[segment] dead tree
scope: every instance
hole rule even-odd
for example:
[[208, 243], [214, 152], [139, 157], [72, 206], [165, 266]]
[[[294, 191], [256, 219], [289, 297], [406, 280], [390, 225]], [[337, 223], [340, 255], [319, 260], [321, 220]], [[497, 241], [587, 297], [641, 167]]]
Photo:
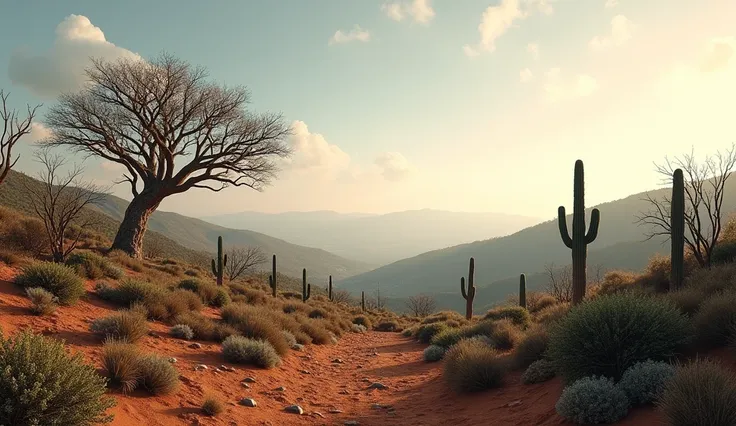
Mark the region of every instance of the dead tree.
[[237, 278], [242, 276], [256, 266], [264, 263], [268, 260], [265, 254], [257, 247], [236, 247], [226, 252], [228, 260], [228, 262], [225, 267], [225, 271], [228, 277], [231, 282]]
[[434, 298], [428, 295], [424, 294], [418, 294], [420, 295], [410, 296], [406, 302], [407, 309], [415, 316], [418, 317], [425, 317], [431, 314], [435, 311], [436, 307], [436, 303]]
[[61, 263], [75, 249], [84, 231], [95, 224], [93, 215], [85, 209], [102, 201], [106, 195], [105, 191], [93, 183], [80, 180], [84, 170], [80, 166], [74, 165], [64, 176], [61, 171], [67, 163], [61, 155], [52, 154], [47, 148], [36, 152], [35, 157], [42, 167], [38, 175], [40, 183], [30, 179], [24, 180], [26, 194], [37, 217], [43, 221], [54, 262]]
[[555, 268], [554, 264], [549, 264], [544, 266], [548, 279], [546, 291], [558, 301], [564, 303], [572, 301], [573, 291], [573, 285], [571, 265], [567, 265], [561, 268]]
[[[675, 169], [681, 168], [685, 177], [684, 187], [685, 197], [685, 224], [687, 231], [684, 236], [685, 244], [701, 267], [710, 267], [712, 251], [717, 244], [722, 228], [722, 209], [726, 184], [736, 163], [736, 150], [733, 144], [728, 150], [707, 157], [699, 164], [692, 153], [671, 160], [665, 158], [665, 163], [661, 165], [655, 164], [656, 171], [662, 175], [664, 183], [670, 183]], [[644, 199], [649, 203], [651, 209], [636, 216], [638, 224], [650, 226], [645, 235], [647, 240], [662, 235], [668, 240], [671, 232], [671, 196], [665, 195], [659, 200], [647, 194]]]
[[7, 101], [9, 94], [0, 89], [0, 117], [2, 128], [0, 135], [0, 184], [5, 180], [10, 171], [15, 165], [19, 159], [18, 154], [13, 159], [13, 149], [16, 143], [24, 136], [31, 132], [32, 122], [35, 116], [37, 110], [41, 105], [33, 107], [27, 106], [27, 117], [22, 120], [19, 118], [18, 111], [14, 109], [10, 110], [7, 105]]
[[217, 192], [228, 186], [245, 186], [260, 191], [279, 171], [274, 159], [290, 155], [286, 140], [291, 130], [279, 114], [254, 114], [245, 108], [251, 96], [244, 87], [224, 87], [206, 81], [207, 71], [165, 54], [149, 62], [131, 59], [108, 62], [95, 59], [86, 73], [90, 84], [80, 92], [62, 95], [45, 119], [53, 134], [47, 143], [54, 146], [65, 146], [122, 165], [126, 170], [121, 182], [129, 182], [133, 196], [111, 247], [141, 258], [143, 238], [149, 217], [166, 197], [199, 188]]

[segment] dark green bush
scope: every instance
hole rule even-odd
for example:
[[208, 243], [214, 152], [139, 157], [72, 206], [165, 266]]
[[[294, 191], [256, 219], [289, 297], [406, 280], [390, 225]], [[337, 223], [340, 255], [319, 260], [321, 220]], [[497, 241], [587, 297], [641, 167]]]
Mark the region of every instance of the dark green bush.
[[711, 254], [711, 262], [716, 265], [720, 264], [729, 263], [733, 263], [736, 259], [736, 241], [726, 241], [724, 242], [720, 242], [715, 245]]
[[441, 347], [446, 349], [459, 342], [463, 338], [467, 337], [460, 328], [446, 328], [433, 336], [430, 342], [432, 346], [433, 345]]
[[131, 279], [123, 279], [117, 286], [113, 287], [103, 284], [97, 286], [96, 291], [97, 295], [104, 300], [114, 303], [120, 306], [128, 307], [136, 302], [143, 302], [154, 297], [159, 297], [164, 298], [166, 294], [166, 290], [152, 283]]
[[504, 374], [507, 370], [507, 363], [498, 357], [496, 352], [490, 347], [477, 340], [471, 339], [466, 339], [453, 346], [445, 352], [443, 376], [452, 390], [459, 392], [475, 392], [500, 387], [503, 383]]
[[628, 415], [629, 403], [625, 393], [614, 385], [613, 381], [604, 377], [585, 377], [578, 380], [563, 390], [562, 394], [555, 407], [558, 414], [574, 423], [583, 424], [613, 423]]
[[229, 362], [241, 364], [252, 364], [262, 368], [271, 368], [280, 364], [281, 360], [278, 354], [271, 344], [267, 341], [247, 338], [240, 336], [231, 336], [224, 341], [222, 345], [222, 349], [225, 359]]
[[600, 297], [583, 303], [573, 308], [551, 331], [549, 347], [549, 355], [560, 375], [569, 383], [584, 377], [601, 375], [618, 381], [626, 369], [639, 362], [651, 359], [655, 361], [666, 360], [676, 355], [681, 348], [689, 342], [691, 335], [691, 328], [687, 318], [666, 300], [658, 298], [641, 298], [628, 294], [619, 294]]
[[21, 273], [15, 277], [15, 284], [23, 288], [36, 287], [40, 287], [50, 292], [56, 296], [60, 304], [67, 305], [72, 305], [76, 303], [81, 296], [85, 294], [85, 288], [84, 281], [78, 276], [74, 270], [64, 265], [48, 262], [35, 262], [21, 269]]
[[384, 332], [395, 332], [400, 331], [400, 327], [398, 323], [396, 321], [392, 321], [388, 320], [390, 321], [382, 321], [377, 324], [374, 329], [377, 331]]
[[353, 318], [352, 323], [362, 325], [368, 329], [372, 329], [372, 322], [369, 318], [364, 315], [358, 315]]
[[730, 291], [729, 292], [716, 294], [705, 300], [701, 305], [699, 309], [692, 319], [695, 329], [696, 342], [704, 347], [709, 348], [725, 346], [732, 337], [733, 330], [732, 326], [736, 321], [736, 292]]
[[214, 298], [210, 301], [210, 305], [214, 307], [218, 307], [219, 308], [225, 306], [231, 302], [230, 296], [226, 290], [219, 288]]
[[81, 277], [91, 279], [97, 279], [106, 276], [113, 279], [120, 279], [123, 274], [122, 270], [111, 265], [109, 261], [105, 258], [92, 252], [84, 251], [79, 251], [71, 254], [64, 263], [74, 269]]
[[431, 339], [437, 334], [449, 328], [447, 325], [442, 322], [435, 322], [420, 326], [417, 330], [417, 339], [422, 343], [430, 343]]
[[63, 343], [25, 330], [8, 339], [0, 334], [0, 400], [3, 408], [0, 412], [0, 425], [31, 426], [41, 425], [58, 426], [75, 425], [86, 426], [98, 423], [110, 423], [113, 417], [105, 414], [106, 410], [114, 406], [115, 400], [105, 397], [106, 387], [106, 379], [98, 375], [95, 368], [84, 363], [82, 354], [70, 356], [65, 349]]
[[501, 307], [493, 309], [487, 312], [483, 319], [490, 320], [495, 320], [508, 319], [518, 326], [525, 327], [529, 325], [531, 321], [531, 317], [529, 313], [525, 308], [518, 306], [513, 306], [509, 307]]
[[533, 384], [545, 382], [553, 378], [556, 374], [553, 364], [549, 361], [544, 359], [540, 359], [531, 363], [522, 375], [521, 379], [523, 384]]

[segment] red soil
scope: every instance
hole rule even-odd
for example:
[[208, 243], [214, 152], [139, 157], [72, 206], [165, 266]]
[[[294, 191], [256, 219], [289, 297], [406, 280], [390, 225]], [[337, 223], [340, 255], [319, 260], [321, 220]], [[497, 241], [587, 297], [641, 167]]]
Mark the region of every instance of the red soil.
[[[518, 372], [510, 374], [503, 388], [472, 395], [458, 395], [451, 392], [442, 380], [441, 363], [422, 362], [422, 352], [425, 346], [393, 333], [346, 334], [335, 346], [306, 346], [304, 352], [292, 352], [279, 367], [269, 370], [253, 369], [234, 365], [236, 372], [215, 372], [214, 368], [224, 363], [217, 344], [204, 343], [201, 349], [190, 349], [187, 342], [169, 338], [165, 324], [151, 322], [151, 328], [159, 337], [147, 336], [139, 344], [143, 350], [178, 359], [176, 366], [181, 374], [182, 385], [175, 395], [154, 398], [142, 392], [124, 396], [111, 390], [117, 401], [113, 425], [125, 426], [142, 425], [340, 425], [349, 420], [357, 420], [360, 425], [515, 425], [553, 425], [568, 424], [555, 413], [554, 406], [562, 390], [559, 379], [536, 385], [521, 385]], [[112, 308], [89, 293], [87, 298], [74, 307], [60, 307], [55, 315], [48, 317], [31, 316], [28, 309], [29, 303], [21, 291], [10, 283], [15, 271], [0, 265], [0, 326], [6, 334], [26, 327], [66, 341], [71, 350], [82, 352], [91, 363], [100, 367], [101, 341], [88, 331], [90, 320], [109, 314]], [[619, 425], [650, 425], [662, 423], [661, 417], [653, 408], [633, 410]], [[199, 408], [206, 395], [214, 395], [226, 404], [226, 411], [215, 418], [204, 416]], [[299, 404], [306, 412], [301, 416], [285, 413], [282, 408], [290, 404]], [[259, 407], [251, 408], [238, 405], [239, 400], [247, 397], [255, 399]], [[368, 384], [377, 380], [389, 387], [384, 390], [367, 390]], [[240, 382], [247, 376], [257, 380], [247, 390]], [[193, 371], [198, 363], [211, 367], [205, 371]], [[284, 392], [273, 391], [280, 386], [287, 388]], [[343, 359], [343, 363], [331, 362], [337, 358]], [[329, 413], [336, 408], [340, 413]]]

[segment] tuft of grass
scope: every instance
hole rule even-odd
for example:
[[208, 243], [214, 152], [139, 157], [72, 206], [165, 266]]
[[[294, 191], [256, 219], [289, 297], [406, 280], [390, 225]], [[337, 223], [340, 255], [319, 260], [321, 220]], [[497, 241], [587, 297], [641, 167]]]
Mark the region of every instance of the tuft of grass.
[[121, 310], [109, 316], [96, 319], [90, 324], [90, 330], [95, 333], [99, 334], [106, 338], [123, 339], [133, 344], [148, 334], [149, 328], [145, 316], [139, 312], [132, 310]]
[[376, 325], [374, 329], [381, 332], [394, 332], [401, 331], [401, 326], [395, 321], [389, 320], [385, 320], [380, 322]]
[[102, 352], [103, 364], [106, 374], [112, 385], [119, 386], [124, 394], [131, 392], [135, 389], [141, 376], [141, 372], [139, 366], [139, 362], [141, 355], [137, 346], [124, 340], [120, 340], [112, 338], [107, 338], [104, 343]]
[[122, 270], [111, 265], [109, 261], [105, 258], [92, 252], [84, 251], [78, 251], [73, 253], [66, 259], [65, 264], [75, 270], [82, 278], [95, 279], [106, 277], [114, 279], [118, 279], [122, 278], [123, 274]]
[[274, 313], [265, 307], [257, 307], [241, 304], [231, 304], [224, 307], [221, 311], [221, 316], [224, 321], [235, 328], [244, 336], [249, 338], [265, 340], [270, 343], [280, 356], [287, 354], [290, 348], [284, 336], [281, 332], [281, 327], [275, 322], [273, 317]]
[[277, 352], [274, 348], [268, 341], [255, 339], [239, 336], [230, 336], [222, 343], [222, 349], [223, 355], [228, 362], [243, 364], [250, 364], [267, 369], [272, 368], [280, 364], [281, 360]]
[[503, 320], [496, 321], [496, 326], [493, 333], [490, 337], [494, 347], [497, 349], [504, 351], [513, 349], [522, 337], [521, 331], [516, 327], [512, 321], [507, 319]]
[[544, 358], [549, 344], [549, 335], [545, 328], [538, 327], [528, 332], [520, 341], [513, 352], [513, 363], [515, 368], [525, 368], [534, 362]]
[[31, 312], [36, 315], [49, 315], [55, 312], [57, 306], [58, 298], [48, 291], [40, 287], [30, 287], [26, 289], [26, 294], [31, 302]]
[[170, 329], [170, 333], [173, 337], [185, 340], [190, 340], [194, 338], [194, 332], [188, 325], [182, 324], [177, 324]]
[[179, 373], [173, 365], [165, 358], [153, 354], [144, 356], [139, 360], [138, 365], [140, 372], [140, 377], [139, 384], [145, 389], [154, 395], [168, 395], [176, 392], [179, 386]]
[[74, 270], [64, 265], [50, 262], [34, 262], [22, 268], [21, 273], [15, 277], [15, 284], [23, 288], [38, 287], [42, 288], [50, 292], [57, 297], [60, 304], [65, 305], [74, 305], [86, 291], [83, 280], [78, 276]]
[[736, 321], [736, 292], [731, 291], [724, 293], [719, 293], [712, 296], [703, 302], [698, 311], [692, 318], [695, 329], [696, 342], [706, 348], [725, 346], [730, 339], [734, 337], [732, 326]]
[[531, 321], [531, 317], [528, 310], [519, 306], [510, 306], [506, 307], [501, 307], [490, 310], [485, 314], [484, 319], [489, 320], [493, 320], [510, 319], [516, 326], [525, 327], [529, 325]]
[[206, 415], [214, 417], [222, 413], [225, 408], [223, 403], [218, 399], [212, 396], [205, 399], [202, 405], [202, 410]]
[[457, 392], [475, 392], [502, 386], [505, 372], [507, 371], [507, 363], [497, 355], [496, 351], [476, 339], [464, 339], [445, 352], [444, 370], [443, 375], [451, 389]]

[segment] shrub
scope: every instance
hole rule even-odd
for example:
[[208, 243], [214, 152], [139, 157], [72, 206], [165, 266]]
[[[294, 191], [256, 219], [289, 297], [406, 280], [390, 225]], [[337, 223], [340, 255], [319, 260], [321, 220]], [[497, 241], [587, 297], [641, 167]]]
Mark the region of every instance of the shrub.
[[530, 294], [535, 294], [532, 292], [527, 294], [527, 308], [530, 313], [535, 313], [552, 306], [556, 305], [557, 301], [554, 296], [548, 295], [547, 294], [541, 295], [537, 298], [530, 298]]
[[566, 387], [563, 392], [555, 407], [558, 414], [567, 419], [579, 424], [614, 423], [627, 415], [629, 407], [629, 402], [624, 392], [615, 386], [612, 380], [602, 377], [585, 377]]
[[79, 353], [72, 356], [67, 353], [62, 342], [33, 333], [29, 330], [24, 330], [7, 339], [0, 334], [0, 399], [4, 407], [0, 412], [0, 424], [9, 425], [78, 425], [85, 426], [112, 421], [112, 416], [105, 416], [106, 409], [113, 407], [115, 403], [113, 399], [105, 397], [106, 387], [106, 379], [98, 375], [95, 368], [84, 363], [83, 356]]
[[268, 308], [260, 307], [256, 307], [240, 304], [231, 304], [221, 309], [221, 316], [224, 321], [237, 329], [244, 336], [249, 338], [265, 340], [270, 343], [280, 356], [288, 354], [289, 346], [281, 331], [281, 327], [273, 320], [273, 313]]
[[682, 312], [688, 315], [693, 315], [698, 311], [702, 303], [708, 298], [708, 294], [700, 288], [692, 287], [687, 287], [667, 293], [666, 297]]
[[667, 383], [658, 404], [664, 413], [664, 416], [670, 426], [736, 425], [736, 374], [732, 371], [711, 360], [697, 360], [689, 364], [677, 367], [675, 374]]
[[618, 385], [624, 392], [632, 405], [640, 405], [653, 403], [660, 397], [662, 393], [667, 381], [673, 377], [675, 373], [675, 367], [668, 363], [649, 360], [635, 364], [624, 373]]
[[118, 305], [127, 307], [136, 302], [142, 302], [147, 299], [151, 299], [155, 294], [163, 295], [166, 290], [151, 283], [132, 279], [124, 279], [115, 287], [110, 287], [106, 285], [99, 285], [96, 289], [98, 296], [104, 300], [109, 301]]
[[689, 341], [691, 334], [687, 318], [666, 300], [650, 298], [641, 298], [626, 294], [599, 297], [576, 306], [551, 332], [549, 347], [549, 356], [555, 364], [557, 370], [568, 383], [584, 377], [601, 375], [616, 380], [620, 379], [626, 369], [638, 362], [650, 359], [657, 361], [670, 358]]
[[193, 312], [189, 312], [177, 315], [174, 319], [175, 324], [188, 325], [194, 333], [194, 338], [202, 340], [213, 340], [216, 325], [213, 320], [199, 313]]
[[243, 364], [252, 364], [262, 368], [271, 368], [280, 364], [280, 357], [274, 348], [268, 341], [262, 340], [258, 340], [240, 336], [230, 336], [222, 343], [222, 351], [225, 358], [228, 362]]
[[132, 257], [123, 251], [121, 250], [113, 250], [108, 252], [106, 256], [109, 259], [119, 264], [124, 266], [129, 269], [136, 272], [143, 272], [145, 268], [142, 262], [138, 259]]
[[219, 400], [213, 397], [209, 397], [205, 399], [202, 405], [202, 410], [206, 415], [211, 416], [216, 416], [220, 414], [224, 411], [224, 404]]
[[112, 266], [107, 259], [92, 252], [82, 251], [84, 252], [74, 252], [66, 259], [65, 264], [73, 268], [82, 278], [95, 279], [105, 276], [114, 279], [118, 279], [122, 277], [123, 273], [120, 269]]
[[729, 293], [715, 294], [703, 302], [698, 311], [693, 317], [693, 321], [696, 339], [698, 343], [706, 347], [713, 347], [724, 346], [732, 336], [732, 330], [731, 326], [736, 322], [736, 292], [727, 292]]
[[332, 341], [330, 334], [325, 328], [319, 327], [313, 322], [309, 322], [300, 325], [300, 330], [308, 335], [312, 339], [312, 343], [319, 345], [325, 345], [331, 343]]
[[178, 299], [184, 305], [185, 305], [188, 311], [199, 311], [204, 307], [201, 300], [196, 294], [182, 289], [178, 289], [166, 295], [169, 299]]
[[423, 357], [425, 361], [429, 362], [433, 362], [440, 361], [444, 357], [446, 350], [444, 347], [436, 345], [429, 345], [423, 352]]
[[566, 316], [570, 309], [570, 303], [560, 303], [543, 309], [538, 311], [536, 319], [540, 324], [552, 326], [551, 325], [555, 324]]
[[37, 255], [49, 249], [49, 242], [44, 224], [41, 220], [36, 218], [24, 217], [15, 222], [10, 225], [6, 232], [6, 238], [9, 244], [21, 251], [28, 252], [33, 255]]
[[481, 336], [492, 337], [495, 331], [496, 327], [496, 322], [489, 320], [484, 320], [486, 321], [481, 321], [473, 325], [464, 327], [462, 330], [463, 337], [468, 337]]
[[180, 281], [177, 288], [179, 288], [193, 292], [200, 296], [203, 302], [210, 305], [218, 295], [220, 288], [214, 284], [208, 283], [198, 279], [192, 278], [188, 278]]
[[373, 324], [371, 320], [367, 317], [363, 315], [359, 315], [354, 317], [352, 321], [354, 324], [358, 324], [363, 326], [367, 328], [368, 329], [372, 329]]
[[185, 340], [190, 340], [194, 338], [194, 332], [188, 325], [182, 324], [177, 324], [170, 329], [170, 333], [173, 337]]
[[90, 330], [107, 338], [123, 339], [132, 343], [136, 342], [146, 335], [149, 330], [146, 317], [139, 312], [128, 310], [123, 310], [109, 316], [96, 319], [90, 324]]
[[138, 348], [134, 345], [123, 340], [113, 339], [106, 339], [102, 350], [103, 366], [109, 379], [111, 384], [120, 387], [123, 393], [128, 393], [133, 391], [136, 387], [141, 374], [139, 366], [139, 361], [141, 357]]
[[211, 336], [211, 340], [218, 342], [222, 342], [229, 337], [236, 335], [240, 335], [240, 332], [235, 328], [227, 324], [221, 323], [213, 323], [214, 325]]
[[36, 315], [50, 315], [56, 310], [58, 298], [46, 290], [40, 287], [30, 287], [26, 289], [26, 294], [31, 302], [31, 311]]
[[459, 324], [463, 324], [468, 323], [464, 316], [455, 311], [442, 311], [433, 314], [425, 318], [421, 322], [421, 324], [429, 324], [439, 322], [445, 322], [449, 320], [453, 320], [458, 322]]
[[417, 331], [417, 339], [422, 343], [430, 343], [431, 339], [436, 335], [448, 328], [446, 324], [439, 322], [434, 323], [430, 323], [425, 325], [421, 325]]
[[298, 344], [294, 335], [290, 332], [286, 330], [281, 330], [282, 333], [290, 348], [293, 348]]
[[729, 263], [733, 263], [736, 259], [736, 241], [727, 241], [725, 242], [720, 242], [715, 245], [711, 254], [711, 262], [716, 265], [720, 264]]
[[214, 298], [210, 301], [210, 305], [214, 307], [221, 307], [225, 306], [231, 302], [230, 296], [225, 289], [219, 288]]
[[25, 288], [34, 287], [40, 287], [54, 294], [58, 299], [60, 304], [67, 305], [74, 305], [85, 292], [85, 288], [83, 280], [77, 275], [73, 269], [63, 265], [50, 262], [35, 262], [25, 267], [24, 267], [19, 275], [15, 277], [15, 283], [21, 287]]
[[[412, 326], [414, 327], [405, 328], [401, 333], [403, 337], [411, 337], [415, 334], [416, 330], [416, 326]], [[362, 327], [364, 326], [357, 324], [356, 324]]]
[[396, 321], [392, 321], [388, 320], [390, 321], [382, 321], [377, 324], [374, 329], [377, 331], [384, 332], [393, 332], [400, 331], [400, 327]]
[[140, 377], [139, 384], [145, 389], [154, 395], [167, 395], [173, 393], [178, 389], [179, 383], [179, 373], [173, 365], [165, 358], [155, 355], [146, 355], [139, 360]]
[[513, 323], [522, 327], [526, 327], [532, 321], [529, 312], [525, 308], [518, 306], [512, 306], [510, 307], [502, 307], [493, 309], [487, 312], [483, 319], [490, 320], [510, 319]]
[[541, 327], [531, 331], [520, 340], [516, 347], [513, 355], [514, 365], [517, 368], [525, 368], [534, 362], [543, 359], [547, 350], [549, 343], [549, 335], [547, 331]]
[[605, 274], [600, 284], [597, 295], [601, 296], [605, 295], [614, 294], [630, 290], [633, 285], [637, 283], [638, 276], [635, 273], [627, 271], [615, 271], [610, 271]]
[[522, 383], [525, 384], [534, 384], [547, 381], [553, 378], [556, 374], [553, 364], [549, 360], [541, 359], [531, 363], [524, 372], [521, 377]]
[[490, 337], [494, 347], [500, 350], [508, 350], [514, 348], [522, 336], [520, 331], [514, 325], [510, 320], [502, 320], [497, 322], [493, 333]]
[[445, 356], [444, 370], [443, 375], [451, 388], [457, 392], [474, 392], [502, 386], [503, 378], [506, 369], [506, 363], [497, 356], [496, 352], [491, 348], [478, 341], [467, 339], [460, 342], [446, 351]]
[[326, 312], [323, 309], [319, 308], [315, 308], [309, 312], [308, 317], [311, 318], [315, 319], [320, 318], [325, 318], [328, 316]]
[[367, 331], [366, 327], [362, 325], [358, 324], [351, 324], [351, 331], [355, 333], [366, 333]]
[[459, 342], [462, 338], [466, 337], [465, 333], [461, 329], [457, 328], [446, 328], [433, 336], [430, 342], [432, 346], [433, 345], [446, 349]]

